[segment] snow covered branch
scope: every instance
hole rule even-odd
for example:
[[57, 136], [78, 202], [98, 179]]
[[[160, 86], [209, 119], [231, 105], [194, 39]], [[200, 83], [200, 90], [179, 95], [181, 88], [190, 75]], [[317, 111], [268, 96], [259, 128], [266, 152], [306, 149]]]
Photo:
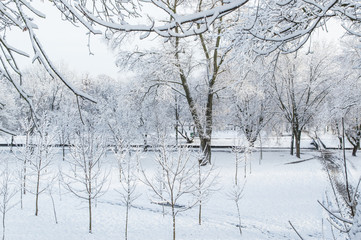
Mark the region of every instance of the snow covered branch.
[[[178, 14], [170, 4], [166, 4], [162, 1], [157, 0], [147, 1], [143, 0], [136, 3], [136, 1], [127, 1], [127, 3], [122, 3], [113, 0], [105, 2], [91, 1], [73, 1], [72, 6], [65, 0], [58, 0], [54, 2], [59, 6], [64, 6], [60, 9], [67, 9], [66, 15], [70, 20], [71, 16], [75, 18], [89, 29], [93, 33], [99, 33], [91, 27], [92, 23], [98, 25], [112, 31], [131, 32], [142, 32], [146, 33], [140, 38], [145, 38], [152, 32], [164, 37], [186, 37], [200, 34], [206, 32], [216, 19], [231, 13], [246, 4], [250, 0], [231, 0], [204, 10], [191, 13]], [[166, 17], [158, 22], [156, 16], [149, 16], [146, 19], [143, 9], [146, 9], [146, 7], [151, 8], [155, 7], [161, 10], [161, 13], [165, 13]], [[142, 18], [149, 23], [135, 23], [133, 20]], [[182, 30], [179, 33], [178, 29]]]
[[9, 81], [21, 96], [28, 104], [33, 113], [34, 109], [31, 97], [26, 92], [23, 86], [23, 73], [17, 61], [17, 56], [30, 58], [31, 55], [11, 45], [6, 39], [6, 33], [14, 28], [18, 29], [24, 33], [24, 38], [30, 43], [33, 50], [32, 61], [39, 61], [49, 73], [52, 78], [58, 78], [77, 96], [95, 102], [95, 99], [77, 89], [55, 68], [46, 52], [42, 46], [40, 41], [36, 35], [36, 31], [39, 27], [34, 22], [39, 18], [45, 18], [45, 15], [30, 4], [30, 1], [23, 0], [12, 1], [0, 2], [0, 32], [2, 36], [0, 38], [0, 77], [5, 80]]

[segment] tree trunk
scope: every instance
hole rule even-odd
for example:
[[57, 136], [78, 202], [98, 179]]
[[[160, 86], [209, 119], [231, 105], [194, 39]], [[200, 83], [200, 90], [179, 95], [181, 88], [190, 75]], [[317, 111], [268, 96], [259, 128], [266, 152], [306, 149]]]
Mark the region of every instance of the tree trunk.
[[198, 167], [199, 179], [198, 183], [199, 193], [199, 216], [198, 214], [199, 225], [201, 225], [202, 221], [202, 192], [201, 187], [202, 183], [201, 172], [201, 166], [199, 163]]
[[26, 169], [27, 171], [26, 167], [27, 161], [26, 156], [23, 163], [23, 184], [22, 182], [23, 188], [23, 193], [25, 196], [26, 192], [26, 171], [27, 173]]
[[[23, 163], [23, 193], [25, 196], [26, 192], [26, 176], [27, 170], [26, 166], [27, 162], [27, 156], [28, 158], [27, 154], [31, 154], [30, 153], [29, 138], [29, 133], [28, 131], [26, 135], [25, 152], [25, 157]], [[28, 150], [29, 152], [27, 152]]]
[[176, 238], [176, 220], [175, 213], [174, 204], [172, 204], [172, 213], [173, 227], [173, 240], [177, 239]]
[[358, 147], [357, 145], [353, 145], [352, 156], [356, 156], [356, 154]]
[[239, 160], [239, 156], [238, 156], [239, 154], [238, 149], [235, 149], [236, 156], [235, 163], [235, 185], [238, 185], [238, 170]]
[[175, 121], [176, 119], [175, 128], [175, 132], [176, 144], [178, 147], [178, 134], [179, 128], [178, 130], [179, 126], [179, 120], [178, 105], [178, 100], [176, 95], [175, 98]]
[[247, 159], [248, 161], [247, 156], [248, 158], [247, 153], [247, 149], [245, 149], [244, 154], [244, 178], [246, 178], [247, 174]]
[[125, 231], [125, 240], [127, 240], [128, 230], [128, 224], [129, 210], [129, 199], [127, 200], [126, 209], [126, 216]]
[[65, 160], [65, 143], [63, 143], [62, 146], [62, 158], [64, 162]]
[[57, 225], [58, 223], [56, 211], [55, 202], [51, 192], [50, 191], [50, 196], [52, 201], [53, 211], [55, 222]]
[[203, 166], [209, 163], [210, 165], [211, 163], [211, 140], [209, 138], [205, 138], [201, 136], [200, 137], [200, 144], [201, 150], [204, 156], [204, 158], [199, 160], [200, 161], [200, 165]]
[[10, 149], [10, 153], [14, 152], [13, 151], [14, 140], [14, 136], [11, 136], [11, 140]]
[[38, 202], [39, 196], [40, 180], [40, 172], [39, 170], [37, 176], [37, 180], [36, 195], [36, 205], [35, 216], [38, 216]]
[[240, 210], [238, 200], [236, 200], [236, 204], [238, 216], [238, 226], [240, 234], [241, 236], [242, 234], [241, 221]]
[[92, 233], [92, 208], [91, 204], [92, 205], [91, 201], [91, 197], [89, 196], [88, 200], [89, 214], [89, 233]]
[[2, 240], [5, 240], [5, 223], [6, 209], [3, 209], [2, 221], [3, 227], [3, 231]]
[[148, 137], [147, 134], [144, 134], [144, 142], [143, 151], [146, 152], [148, 151], [148, 147], [147, 138]]
[[295, 138], [296, 155], [297, 158], [300, 158], [300, 147], [301, 135], [301, 131], [299, 130], [295, 130], [296, 132], [294, 136]]
[[261, 165], [261, 162], [263, 158], [263, 150], [262, 143], [261, 134], [259, 134], [260, 149], [260, 152], [259, 165]]
[[291, 141], [290, 150], [290, 155], [292, 155], [293, 157], [294, 153], [294, 138], [295, 138], [293, 130], [292, 131]]
[[[352, 202], [350, 190], [349, 186], [348, 173], [347, 168], [347, 164], [345, 152], [345, 131], [344, 118], [342, 118], [342, 130], [343, 148], [343, 153], [344, 167], [345, 181], [346, 189], [348, 197], [348, 201], [351, 203]], [[351, 213], [352, 216], [354, 216], [354, 210], [352, 205], [350, 205]]]
[[339, 141], [339, 149], [342, 149], [342, 145], [343, 145], [342, 141], [342, 137], [338, 137]]
[[200, 221], [198, 222], [200, 226], [202, 222], [202, 202], [200, 199], [199, 204], [199, 217], [198, 215], [199, 219], [198, 220]]
[[22, 210], [23, 208], [23, 188], [22, 190], [23, 186], [21, 181], [20, 186], [20, 204]]
[[255, 140], [253, 141], [249, 141], [249, 145], [247, 149], [246, 148], [247, 153], [245, 153], [249, 156], [247, 158], [249, 161], [249, 172], [251, 175], [252, 171], [252, 154], [254, 146], [254, 142], [257, 139], [253, 139]]

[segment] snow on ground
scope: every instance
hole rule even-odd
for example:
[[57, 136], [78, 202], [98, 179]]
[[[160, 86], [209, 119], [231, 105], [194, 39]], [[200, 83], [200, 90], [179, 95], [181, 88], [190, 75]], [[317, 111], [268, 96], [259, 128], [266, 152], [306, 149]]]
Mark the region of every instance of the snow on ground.
[[[248, 144], [246, 139], [244, 135], [236, 131], [215, 131], [212, 135], [212, 146], [247, 146]], [[260, 138], [254, 143], [256, 148], [260, 148], [261, 146], [264, 148], [288, 149], [290, 147], [291, 135], [290, 133], [285, 133], [281, 135], [277, 135], [273, 133], [269, 134], [264, 133], [262, 136], [260, 142]], [[323, 132], [319, 134], [319, 137], [324, 144], [328, 148], [339, 148], [339, 141], [336, 135], [329, 132]], [[301, 136], [301, 148], [308, 149], [314, 149], [314, 146], [310, 144], [314, 141], [311, 138], [307, 133], [303, 132]], [[7, 135], [0, 135], [0, 144], [11, 144], [11, 136]], [[25, 136], [14, 136], [14, 144], [25, 144]], [[131, 143], [137, 145], [142, 145], [144, 140], [143, 139], [139, 139]], [[196, 137], [191, 145], [199, 146], [199, 138]], [[346, 140], [346, 148], [350, 148], [353, 146]], [[58, 138], [54, 138], [54, 144], [58, 144]], [[153, 143], [151, 138], [149, 138], [148, 145]], [[183, 139], [180, 139], [180, 143], [181, 142], [185, 144], [187, 142]], [[168, 141], [174, 141], [174, 136]]]
[[[238, 222], [236, 206], [229, 196], [234, 178], [234, 153], [224, 152], [213, 152], [214, 163], [217, 167], [219, 174], [217, 189], [203, 206], [203, 224], [198, 226], [198, 213], [197, 208], [181, 213], [177, 217], [177, 239], [256, 239], [299, 239], [288, 224], [289, 220], [306, 239], [322, 239], [322, 218], [326, 215], [316, 201], [324, 199], [325, 190], [329, 188], [326, 174], [318, 159], [313, 157], [320, 154], [315, 151], [307, 152], [302, 155], [303, 162], [292, 164], [286, 164], [300, 160], [288, 155], [288, 151], [270, 152], [264, 152], [262, 163], [258, 164], [259, 152], [253, 153], [252, 173], [247, 175], [243, 197], [240, 202], [240, 209], [242, 221], [243, 233], [241, 238], [237, 226]], [[51, 200], [49, 194], [43, 193], [40, 197], [39, 216], [34, 216], [35, 206], [35, 197], [28, 192], [24, 197], [24, 207], [21, 211], [19, 204], [7, 214], [7, 232], [6, 239], [11, 240], [105, 240], [124, 239], [124, 226], [125, 208], [120, 199], [120, 195], [114, 189], [119, 189], [117, 164], [113, 154], [108, 151], [104, 168], [110, 170], [111, 183], [108, 191], [97, 201], [97, 205], [94, 209], [93, 235], [88, 233], [88, 214], [87, 203], [70, 194], [56, 183], [53, 188], [53, 192], [59, 224], [55, 224]], [[172, 239], [172, 222], [168, 210], [163, 216], [162, 207], [150, 202], [151, 194], [147, 187], [140, 183], [136, 191], [142, 194], [135, 202], [130, 214], [128, 239], [147, 239], [151, 240]], [[349, 162], [352, 167], [350, 171], [356, 180], [360, 174], [361, 164], [358, 158], [352, 158], [348, 155]], [[155, 170], [152, 160], [154, 152], [147, 152], [142, 160], [142, 165], [149, 171]], [[57, 172], [57, 166], [67, 164], [61, 161], [60, 152], [49, 171]], [[9, 154], [7, 150], [0, 155], [3, 161], [8, 159]], [[239, 168], [240, 180], [243, 183], [243, 168]], [[10, 164], [15, 168], [19, 164]], [[20, 200], [20, 194], [15, 200]]]

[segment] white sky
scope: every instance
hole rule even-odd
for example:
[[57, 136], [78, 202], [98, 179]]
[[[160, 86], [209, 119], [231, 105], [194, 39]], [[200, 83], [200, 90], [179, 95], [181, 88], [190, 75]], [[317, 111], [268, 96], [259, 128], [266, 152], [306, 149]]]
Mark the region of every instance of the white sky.
[[[115, 64], [115, 54], [107, 46], [101, 36], [93, 36], [91, 39], [91, 50], [94, 55], [89, 55], [89, 51], [87, 46], [88, 42], [87, 31], [82, 27], [74, 27], [71, 23], [61, 20], [60, 12], [47, 1], [43, 2], [34, 0], [33, 5], [46, 14], [46, 19], [41, 19], [37, 18], [36, 23], [39, 27], [36, 33], [42, 43], [45, 50], [54, 63], [61, 63], [66, 65], [71, 70], [75, 70], [78, 74], [87, 73], [95, 76], [99, 74], [106, 74], [114, 78], [120, 78], [124, 77], [124, 73], [120, 74]], [[329, 33], [325, 33], [325, 31], [319, 30], [314, 34], [314, 39], [321, 39], [322, 41], [338, 43], [338, 39], [344, 31], [338, 23], [333, 21], [328, 24]], [[29, 43], [23, 40], [27, 32], [14, 31], [6, 36], [9, 42], [19, 49], [24, 50], [30, 54], [32, 53]], [[30, 67], [30, 59], [18, 58], [21, 65]], [[150, 43], [143, 42], [145, 45]]]
[[[37, 1], [32, 3], [46, 15], [46, 19], [42, 19], [36, 18], [35, 22], [39, 27], [36, 33], [49, 57], [55, 63], [65, 64], [69, 69], [75, 71], [79, 74], [84, 73], [90, 73], [91, 75], [106, 74], [117, 79], [120, 75], [116, 66], [115, 65], [115, 56], [105, 43], [101, 36], [93, 36], [91, 39], [91, 48], [93, 55], [89, 55], [89, 51], [87, 46], [88, 42], [87, 31], [82, 27], [77, 27], [66, 21], [61, 20], [60, 12], [47, 1], [43, 2]], [[13, 46], [26, 52], [32, 55], [33, 53], [31, 48], [29, 42], [24, 40], [26, 33], [17, 30], [7, 34], [7, 39]], [[30, 63], [31, 59], [27, 59], [23, 57], [19, 57], [18, 60], [22, 66], [30, 67]]]

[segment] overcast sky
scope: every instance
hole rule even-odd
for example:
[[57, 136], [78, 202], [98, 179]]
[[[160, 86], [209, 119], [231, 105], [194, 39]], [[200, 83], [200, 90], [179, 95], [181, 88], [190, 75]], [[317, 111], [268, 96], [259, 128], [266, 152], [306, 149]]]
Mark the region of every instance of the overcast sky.
[[[35, 23], [39, 26], [39, 30], [36, 30], [36, 34], [39, 38], [48, 55], [54, 63], [65, 63], [69, 69], [74, 70], [78, 73], [89, 73], [93, 75], [97, 75], [103, 73], [115, 77], [119, 77], [118, 69], [115, 65], [115, 56], [105, 43], [101, 36], [93, 36], [91, 39], [91, 49], [94, 55], [89, 55], [89, 51], [87, 46], [88, 42], [87, 31], [82, 27], [76, 27], [70, 23], [61, 20], [60, 12], [47, 1], [44, 2], [36, 1], [32, 3], [44, 13], [46, 14], [46, 19], [42, 19], [36, 18]], [[33, 52], [27, 39], [27, 32], [23, 32], [14, 29], [10, 32], [8, 32], [7, 39], [13, 46], [26, 52], [33, 56]], [[22, 66], [30, 66], [30, 59], [26, 59], [23, 57], [17, 57], [18, 60]]]
[[[79, 74], [86, 73], [90, 73], [91, 75], [106, 74], [115, 78], [121, 77], [115, 64], [115, 55], [107, 46], [101, 36], [93, 36], [91, 40], [91, 50], [95, 55], [89, 55], [89, 51], [87, 46], [88, 42], [87, 31], [82, 27], [74, 27], [71, 23], [61, 20], [61, 16], [58, 10], [47, 1], [34, 1], [32, 4], [46, 14], [46, 19], [41, 19], [37, 18], [36, 23], [40, 26], [36, 33], [42, 42], [44, 48], [54, 63], [65, 63], [69, 69], [74, 70]], [[16, 47], [29, 53], [33, 54], [31, 49], [29, 43], [24, 41], [26, 32], [15, 31], [8, 35], [8, 41], [12, 43]], [[338, 42], [335, 39], [341, 36], [342, 28], [337, 24], [331, 22], [328, 26], [329, 31], [326, 35], [324, 31], [319, 31], [314, 34], [316, 39], [319, 36], [322, 40], [332, 40]], [[22, 58], [18, 60], [24, 66], [30, 66], [30, 60]]]

